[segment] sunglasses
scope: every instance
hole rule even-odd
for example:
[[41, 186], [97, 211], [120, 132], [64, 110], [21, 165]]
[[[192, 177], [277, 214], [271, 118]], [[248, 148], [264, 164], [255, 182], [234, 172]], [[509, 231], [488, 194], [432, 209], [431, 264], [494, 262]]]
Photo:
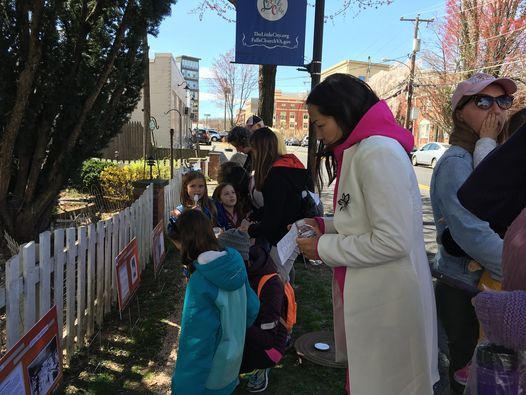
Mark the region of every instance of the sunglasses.
[[514, 97], [509, 95], [503, 95], [496, 97], [491, 96], [487, 95], [479, 94], [480, 95], [475, 95], [470, 98], [478, 108], [483, 110], [487, 110], [492, 107], [495, 101], [499, 107], [503, 110], [507, 110], [511, 108], [513, 103]]

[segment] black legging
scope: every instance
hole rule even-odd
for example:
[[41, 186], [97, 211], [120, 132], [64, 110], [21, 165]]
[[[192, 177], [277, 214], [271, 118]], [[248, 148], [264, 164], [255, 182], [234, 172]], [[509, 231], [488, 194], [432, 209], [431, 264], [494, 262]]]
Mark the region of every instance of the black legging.
[[436, 304], [438, 317], [444, 328], [448, 338], [450, 367], [449, 366], [450, 379], [453, 380], [453, 373], [462, 368], [471, 360], [479, 338], [479, 325], [474, 308], [471, 302], [473, 295], [467, 292], [438, 281], [435, 290]]

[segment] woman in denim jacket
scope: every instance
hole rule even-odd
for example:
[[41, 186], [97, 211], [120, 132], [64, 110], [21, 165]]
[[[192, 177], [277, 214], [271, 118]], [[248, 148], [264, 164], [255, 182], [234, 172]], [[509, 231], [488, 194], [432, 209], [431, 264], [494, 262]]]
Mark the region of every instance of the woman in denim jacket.
[[[470, 260], [475, 260], [497, 280], [501, 280], [502, 239], [492, 230], [487, 222], [482, 221], [462, 206], [457, 197], [457, 191], [473, 170], [473, 153], [482, 128], [491, 125], [501, 130], [507, 118], [507, 110], [511, 107], [516, 86], [512, 80], [505, 78], [496, 78], [487, 74], [479, 73], [460, 83], [453, 94], [452, 105], [453, 130], [450, 136], [450, 147], [438, 162], [433, 172], [431, 183], [431, 200], [437, 233], [438, 252], [435, 258], [434, 266], [438, 280], [435, 292], [438, 316], [448, 336], [451, 380], [455, 371], [460, 371], [470, 360], [478, 340], [479, 326], [471, 300], [481, 276], [481, 271], [470, 271]], [[453, 254], [444, 247], [443, 234], [446, 229], [453, 240], [460, 248], [461, 253]]]

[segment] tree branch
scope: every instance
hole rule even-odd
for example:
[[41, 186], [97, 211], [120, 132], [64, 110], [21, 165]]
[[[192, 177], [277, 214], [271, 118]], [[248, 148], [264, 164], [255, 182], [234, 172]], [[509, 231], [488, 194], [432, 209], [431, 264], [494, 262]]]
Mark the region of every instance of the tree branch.
[[[82, 129], [89, 113], [98, 97], [103, 87], [107, 80], [119, 51], [124, 37], [124, 33], [128, 28], [129, 21], [135, 8], [135, 0], [130, 0], [127, 4], [122, 20], [116, 33], [115, 38], [104, 67], [95, 86], [84, 102], [82, 109], [77, 121], [62, 150], [59, 154], [48, 177], [48, 182], [58, 177], [65, 160], [71, 153], [82, 131]], [[43, 199], [38, 200], [42, 202]]]
[[[37, 70], [40, 62], [42, 51], [42, 43], [38, 38], [41, 28], [44, 5], [44, 1], [35, 0], [32, 7], [31, 24], [29, 35], [28, 52], [27, 60], [18, 80], [16, 97], [9, 122], [3, 133], [2, 140], [2, 145], [0, 148], [0, 202], [6, 202], [9, 185], [11, 172], [10, 171], [14, 146], [21, 126], [23, 121]], [[21, 31], [22, 35], [29, 33], [26, 31]]]

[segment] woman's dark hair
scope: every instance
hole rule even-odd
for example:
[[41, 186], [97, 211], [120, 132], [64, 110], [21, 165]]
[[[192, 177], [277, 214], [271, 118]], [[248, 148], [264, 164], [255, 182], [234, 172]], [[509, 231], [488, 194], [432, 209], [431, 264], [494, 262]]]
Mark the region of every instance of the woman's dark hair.
[[227, 137], [227, 142], [235, 146], [246, 147], [250, 146], [249, 145], [250, 132], [247, 128], [240, 126], [235, 126], [229, 133]]
[[196, 260], [201, 253], [211, 250], [220, 251], [222, 250], [214, 234], [210, 220], [202, 211], [194, 209], [186, 210], [178, 216], [175, 222], [170, 228], [168, 234], [171, 239], [181, 243], [181, 253], [182, 263], [188, 266], [192, 273], [194, 269], [192, 262]]
[[325, 158], [325, 165], [329, 179], [329, 185], [334, 180], [336, 173], [336, 164], [332, 150], [336, 146], [345, 141], [361, 119], [369, 110], [369, 109], [379, 101], [378, 97], [368, 84], [358, 78], [348, 74], [337, 73], [331, 75], [319, 84], [311, 91], [306, 100], [306, 105], [313, 105], [317, 106], [319, 112], [323, 115], [332, 117], [343, 132], [342, 138], [330, 146], [325, 146], [321, 141], [318, 145], [314, 169], [314, 176], [317, 186], [320, 191], [323, 186], [321, 170], [321, 161]]
[[253, 132], [250, 138], [250, 147], [252, 148], [254, 177], [255, 177], [255, 188], [261, 192], [263, 185], [274, 162], [279, 159], [278, 148], [278, 140], [276, 135], [272, 130], [267, 127], [263, 127]]

